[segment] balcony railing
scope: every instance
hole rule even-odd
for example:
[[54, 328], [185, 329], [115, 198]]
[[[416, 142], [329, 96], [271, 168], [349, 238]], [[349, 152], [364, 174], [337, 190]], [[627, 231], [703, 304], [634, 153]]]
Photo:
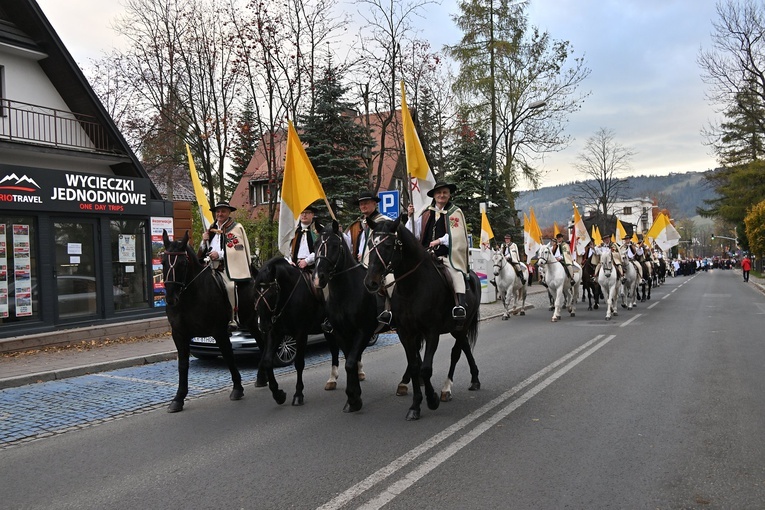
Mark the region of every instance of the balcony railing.
[[58, 147], [83, 149], [95, 151], [105, 151], [109, 150], [106, 134], [101, 124], [92, 116], [36, 105], [5, 99], [0, 99], [0, 139], [29, 142]]

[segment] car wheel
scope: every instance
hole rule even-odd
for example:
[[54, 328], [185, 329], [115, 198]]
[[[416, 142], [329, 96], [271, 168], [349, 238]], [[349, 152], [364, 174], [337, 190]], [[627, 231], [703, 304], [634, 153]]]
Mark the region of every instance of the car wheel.
[[281, 367], [290, 365], [294, 362], [296, 355], [296, 342], [295, 338], [289, 335], [285, 335], [276, 352], [276, 359], [274, 360], [274, 364]]
[[368, 346], [370, 346], [376, 344], [378, 340], [379, 336], [379, 334], [373, 334], [371, 338], [370, 338], [368, 342]]

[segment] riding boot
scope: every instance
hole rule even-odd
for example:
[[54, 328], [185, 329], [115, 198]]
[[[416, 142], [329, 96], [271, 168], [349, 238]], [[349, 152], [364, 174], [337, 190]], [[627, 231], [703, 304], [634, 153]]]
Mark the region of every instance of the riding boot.
[[375, 295], [376, 299], [377, 309], [378, 313], [377, 320], [381, 323], [389, 326], [391, 324], [392, 316], [392, 312], [386, 308], [386, 296], [379, 293]]
[[569, 279], [572, 287], [575, 286], [576, 283], [573, 277], [572, 277], [568, 267], [566, 264], [562, 264], [564, 271]]
[[515, 271], [517, 276], [519, 277], [522, 284], [524, 286], [526, 282], [521, 269], [519, 268], [517, 264], [513, 264], [513, 267]]
[[227, 291], [229, 299], [232, 309], [230, 320], [228, 324], [228, 332], [230, 333], [237, 330], [239, 327], [237, 319], [237, 313], [238, 309], [237, 304], [237, 290], [234, 282], [232, 290], [229, 285], [227, 287]]
[[453, 318], [458, 321], [465, 320], [466, 316], [466, 307], [467, 309], [466, 301], [464, 293], [457, 293], [456, 295], [459, 304], [453, 308], [452, 313]]

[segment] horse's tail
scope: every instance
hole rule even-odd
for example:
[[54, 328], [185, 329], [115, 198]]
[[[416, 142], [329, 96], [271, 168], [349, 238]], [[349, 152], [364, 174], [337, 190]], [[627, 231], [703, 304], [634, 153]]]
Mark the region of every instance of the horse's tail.
[[473, 351], [477, 341], [478, 333], [478, 325], [480, 321], [480, 310], [481, 292], [482, 292], [480, 280], [474, 272], [470, 270], [470, 284], [476, 298], [476, 312], [467, 330], [467, 339], [469, 343], [471, 351]]

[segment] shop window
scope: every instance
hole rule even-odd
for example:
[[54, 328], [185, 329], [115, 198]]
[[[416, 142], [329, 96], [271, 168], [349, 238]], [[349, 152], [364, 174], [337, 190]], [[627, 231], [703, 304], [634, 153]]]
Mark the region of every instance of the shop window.
[[118, 311], [122, 310], [147, 307], [149, 302], [147, 279], [146, 240], [146, 220], [125, 220], [119, 219], [110, 221], [111, 239], [112, 269], [114, 277], [113, 288], [114, 309]]
[[36, 219], [32, 217], [0, 215], [0, 324], [17, 323], [23, 321], [40, 319], [37, 260], [38, 260], [36, 239], [37, 235]]

